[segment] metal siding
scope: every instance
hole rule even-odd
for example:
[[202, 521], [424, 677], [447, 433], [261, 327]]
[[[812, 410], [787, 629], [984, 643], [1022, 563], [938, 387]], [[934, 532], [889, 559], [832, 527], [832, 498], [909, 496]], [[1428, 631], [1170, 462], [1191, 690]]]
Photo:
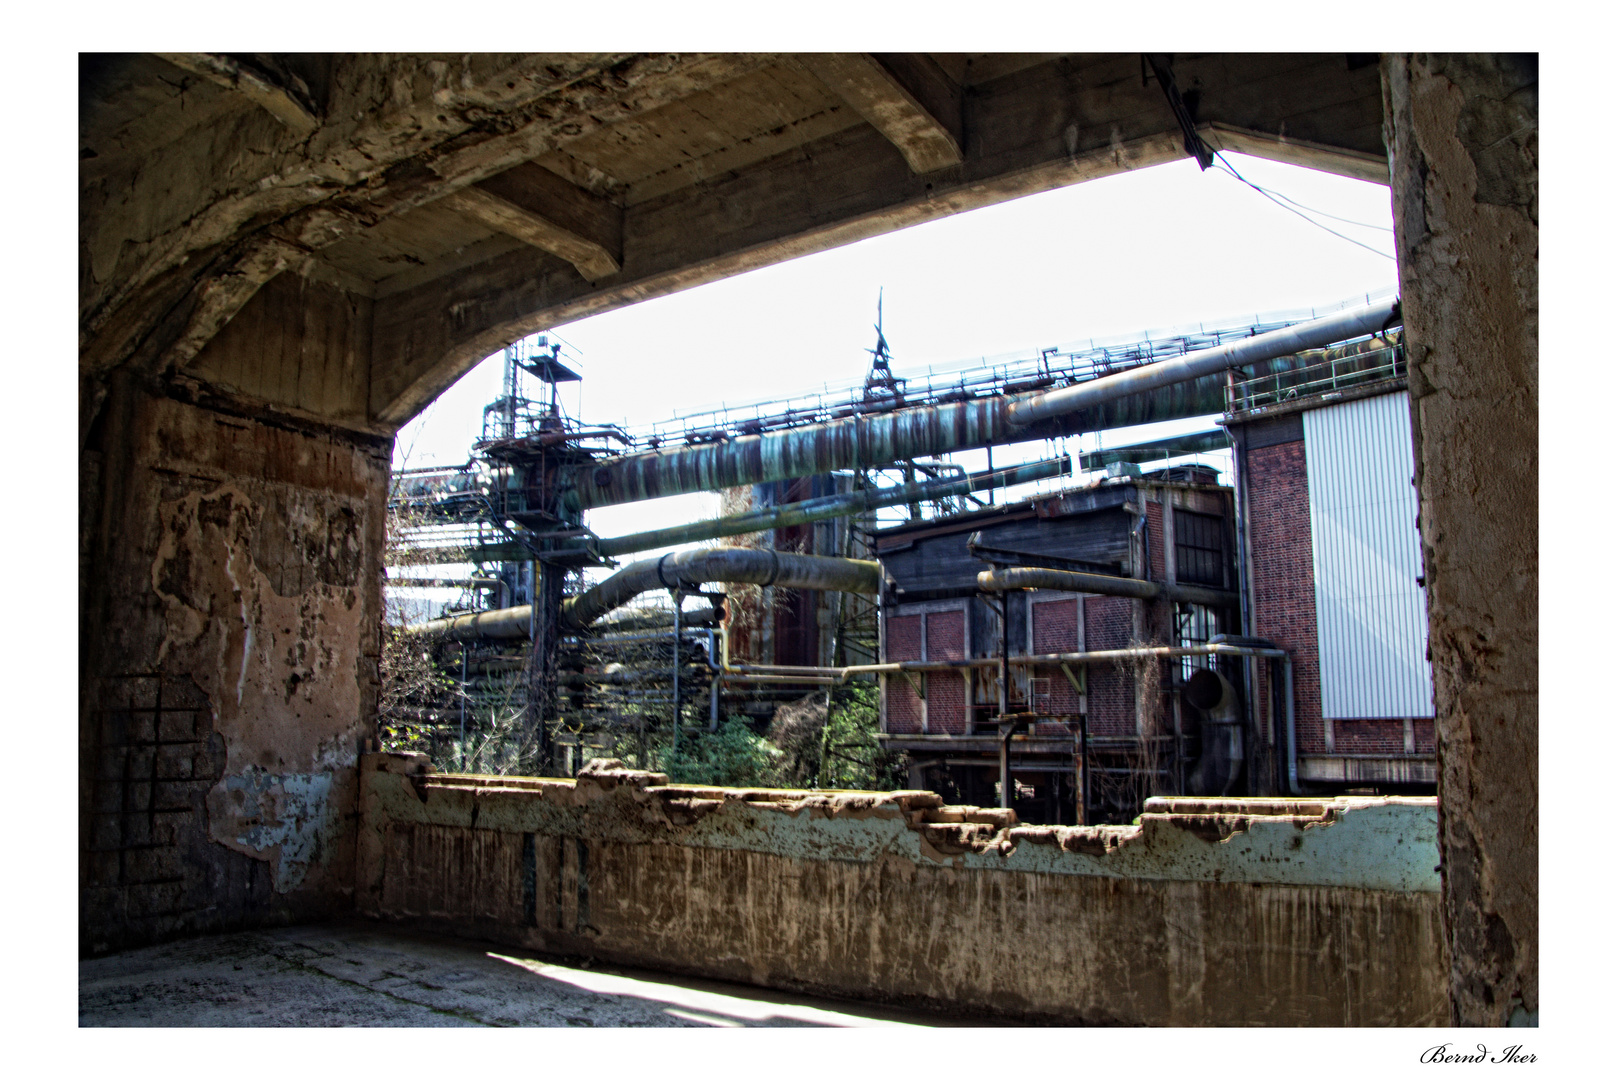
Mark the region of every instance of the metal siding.
[[1427, 660], [1426, 597], [1416, 579], [1421, 574], [1408, 395], [1396, 393], [1310, 411], [1303, 416], [1305, 453], [1314, 564], [1322, 708], [1327, 719], [1433, 716], [1431, 668]]

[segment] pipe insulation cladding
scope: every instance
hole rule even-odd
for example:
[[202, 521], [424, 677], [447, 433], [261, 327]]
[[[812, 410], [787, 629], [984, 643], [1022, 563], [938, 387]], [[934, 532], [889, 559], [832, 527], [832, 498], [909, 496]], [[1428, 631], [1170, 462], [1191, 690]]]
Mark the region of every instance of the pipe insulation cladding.
[[906, 408], [869, 416], [849, 418], [772, 433], [742, 436], [725, 441], [628, 456], [571, 471], [573, 489], [562, 493], [564, 507], [573, 511], [704, 490], [715, 490], [848, 469], [871, 468], [910, 458], [936, 455], [1008, 441], [1014, 430], [1006, 418], [1007, 398], [987, 397], [978, 400]]
[[[1402, 321], [1396, 298], [1115, 374], [1044, 392], [911, 407], [717, 442], [635, 454], [566, 470], [558, 489], [564, 510], [575, 514], [589, 508], [853, 469], [872, 468], [911, 458], [1223, 411], [1222, 385], [1212, 376], [1230, 367], [1261, 364], [1304, 351], [1391, 329]], [[1157, 401], [1163, 393], [1175, 400]], [[1178, 391], [1186, 383], [1196, 390]]]

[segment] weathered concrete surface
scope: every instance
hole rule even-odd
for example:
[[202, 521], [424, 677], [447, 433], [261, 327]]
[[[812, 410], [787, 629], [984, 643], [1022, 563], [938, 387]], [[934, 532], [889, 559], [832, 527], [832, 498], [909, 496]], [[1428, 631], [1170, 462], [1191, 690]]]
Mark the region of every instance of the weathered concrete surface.
[[1459, 1024], [1535, 1023], [1538, 1009], [1537, 636], [1538, 405], [1537, 56], [1439, 56], [1422, 54], [1384, 59], [1385, 108], [1417, 454], [1416, 468], [1434, 675], [1443, 843], [1445, 925], [1452, 956], [1452, 1020]]
[[588, 964], [565, 965], [460, 940], [347, 922], [208, 937], [80, 962], [78, 1019], [82, 1027], [131, 1026], [347, 1026], [473, 1027], [478, 1026], [665, 1027], [901, 1027], [939, 1022], [935, 1016], [834, 1002], [719, 983]]
[[103, 421], [88, 435], [81, 506], [81, 945], [89, 953], [189, 932], [347, 910], [351, 889], [355, 763], [374, 711], [386, 442], [262, 423], [158, 396], [124, 382], [112, 393]]
[[[80, 342], [85, 416], [95, 415], [108, 373], [181, 374], [286, 405], [314, 388], [269, 384], [254, 367], [200, 354], [279, 275], [322, 282], [316, 291], [284, 281], [275, 300], [288, 323], [353, 320], [365, 370], [319, 396], [389, 427], [403, 423], [483, 356], [538, 329], [948, 214], [1181, 156], [1183, 137], [1158, 85], [1142, 80], [1137, 54], [898, 54], [802, 60], [789, 54], [289, 54], [85, 55], [80, 62]], [[1179, 54], [1173, 65], [1212, 144], [1362, 175], [1380, 172], [1380, 96], [1375, 70], [1342, 54]]]
[[362, 816], [356, 908], [378, 918], [447, 928], [545, 951], [791, 989], [1028, 1021], [1092, 1024], [1430, 1025], [1446, 1017], [1446, 963], [1439, 934], [1435, 808], [1430, 800], [1240, 800], [1203, 805], [1164, 804], [1131, 827], [1020, 828], [1008, 811], [946, 806], [931, 792], [820, 793], [668, 786], [659, 774], [592, 769], [575, 781], [431, 775], [410, 755], [368, 755], [361, 763]]

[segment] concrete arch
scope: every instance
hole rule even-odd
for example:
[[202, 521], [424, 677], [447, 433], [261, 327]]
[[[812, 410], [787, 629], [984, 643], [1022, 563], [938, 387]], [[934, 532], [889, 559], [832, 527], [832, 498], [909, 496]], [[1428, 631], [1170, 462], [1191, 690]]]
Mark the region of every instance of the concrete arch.
[[[1537, 58], [1311, 55], [781, 54], [474, 55], [179, 54], [81, 57], [81, 935], [86, 953], [193, 931], [345, 909], [355, 888], [352, 852], [357, 759], [374, 706], [384, 497], [392, 432], [483, 356], [535, 330], [910, 224], [1176, 157], [1206, 143], [1392, 183], [1411, 372], [1443, 774], [1445, 891], [1455, 1020], [1483, 1024], [1536, 1013], [1536, 515], [1479, 517], [1478, 504], [1537, 506]], [[1501, 564], [1524, 568], [1505, 590], [1490, 571]]]

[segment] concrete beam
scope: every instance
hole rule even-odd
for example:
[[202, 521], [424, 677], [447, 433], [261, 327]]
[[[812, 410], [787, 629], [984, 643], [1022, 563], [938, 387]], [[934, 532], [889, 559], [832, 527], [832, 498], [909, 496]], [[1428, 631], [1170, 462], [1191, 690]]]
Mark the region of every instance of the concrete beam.
[[311, 134], [319, 125], [320, 121], [313, 108], [307, 87], [298, 82], [286, 86], [272, 80], [266, 73], [255, 70], [226, 55], [211, 53], [158, 53], [161, 58], [181, 69], [241, 95], [263, 109], [288, 128], [301, 135]]
[[898, 148], [914, 173], [928, 173], [963, 161], [962, 89], [923, 54], [850, 54], [818, 53], [798, 57], [799, 62], [840, 96]]
[[[143, 370], [179, 366], [188, 356], [168, 354], [176, 340], [206, 335], [209, 321], [193, 324], [181, 316], [221, 279], [251, 280], [255, 275], [226, 258], [235, 246], [265, 238], [310, 253], [611, 125], [714, 86], [774, 60], [770, 54], [661, 54], [626, 56], [590, 54], [526, 57], [513, 65], [474, 55], [455, 65], [416, 57], [362, 56], [338, 58], [332, 80], [329, 120], [309, 142], [292, 134], [270, 146], [239, 117], [228, 132], [211, 127], [137, 157], [132, 177], [108, 176], [81, 195], [81, 213], [94, 225], [81, 236], [92, 278], [81, 292], [81, 367], [97, 374], [128, 362]], [[202, 178], [195, 184], [143, 191], [168, 169], [189, 170]], [[244, 160], [219, 161], [217, 146], [235, 140], [263, 151]], [[206, 205], [174, 200], [195, 190], [208, 192]], [[242, 253], [244, 263], [262, 259], [256, 246]], [[253, 291], [235, 286], [231, 291], [244, 304]], [[255, 230], [252, 223], [268, 219], [275, 224]]]
[[619, 272], [622, 258], [622, 208], [606, 199], [595, 196], [540, 166], [526, 163], [447, 196], [446, 204], [491, 228], [569, 261], [592, 285]]
[[[1141, 87], [1138, 55], [1062, 58], [974, 86], [971, 100], [972, 154], [952, 169], [918, 175], [875, 128], [859, 124], [747, 167], [629, 207], [624, 212], [625, 259], [621, 273], [603, 288], [592, 288], [563, 265], [532, 250], [508, 252], [377, 299], [371, 392], [373, 417], [381, 423], [402, 424], [483, 357], [528, 334], [603, 311], [980, 206], [1175, 159], [1183, 154], [1181, 135], [1156, 86]], [[1379, 83], [1375, 70], [1348, 70], [1340, 58], [1307, 56], [1177, 57], [1176, 70], [1201, 84], [1200, 116], [1249, 131], [1280, 133], [1318, 146], [1310, 164], [1358, 176], [1381, 145]]]

